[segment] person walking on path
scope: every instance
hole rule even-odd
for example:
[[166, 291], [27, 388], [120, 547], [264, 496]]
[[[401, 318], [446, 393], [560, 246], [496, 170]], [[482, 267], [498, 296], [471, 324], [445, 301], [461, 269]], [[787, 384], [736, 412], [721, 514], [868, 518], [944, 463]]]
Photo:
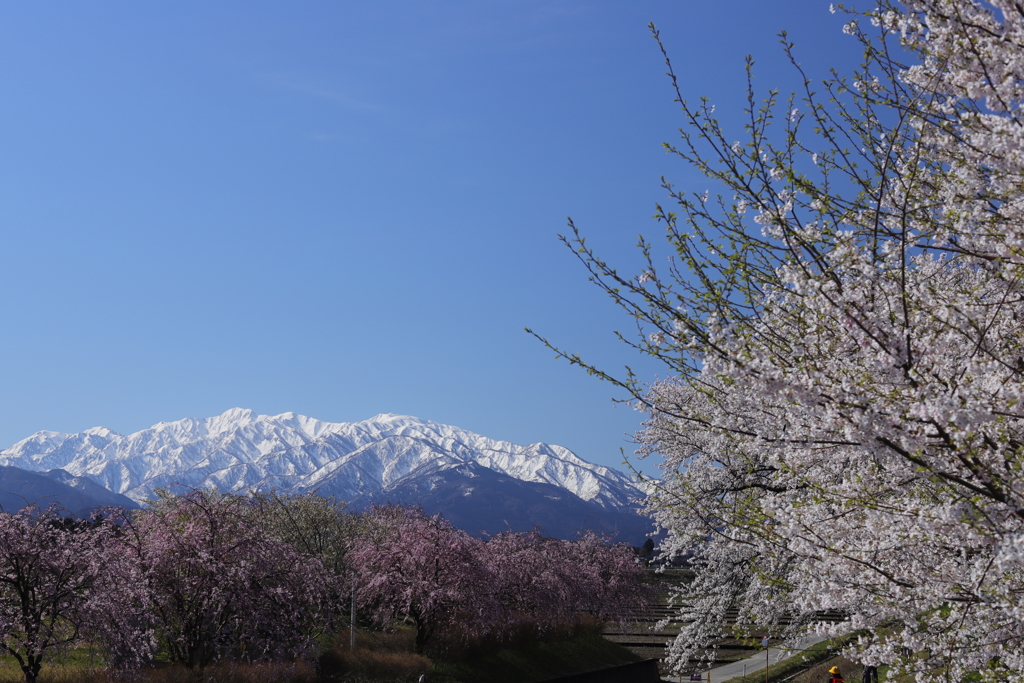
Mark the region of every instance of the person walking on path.
[[873, 665], [864, 664], [863, 669], [862, 683], [878, 683], [877, 667]]
[[833, 666], [828, 672], [831, 676], [828, 683], [845, 683], [845, 679], [842, 677], [841, 672], [838, 666]]

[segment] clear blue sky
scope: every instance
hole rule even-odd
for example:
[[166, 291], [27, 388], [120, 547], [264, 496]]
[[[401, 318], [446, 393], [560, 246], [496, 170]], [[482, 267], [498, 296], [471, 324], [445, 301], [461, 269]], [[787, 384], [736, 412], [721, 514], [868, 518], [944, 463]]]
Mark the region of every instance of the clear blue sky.
[[659, 24], [687, 97], [710, 96], [738, 128], [744, 83], [743, 56], [756, 56], [759, 88], [793, 85], [775, 33], [786, 27], [811, 73], [854, 65], [858, 49], [822, 0], [346, 2], [4, 2], [0, 10], [0, 448], [42, 429], [77, 431], [101, 424], [126, 434], [160, 421], [213, 415], [236, 406], [271, 414], [293, 411], [330, 421], [356, 421], [383, 412], [411, 414], [519, 443], [542, 441], [564, 445], [590, 461], [617, 466], [643, 415], [612, 403], [614, 390], [561, 361], [522, 330], [526, 325], [611, 370], [629, 363], [651, 380], [662, 370], [617, 344], [612, 333], [631, 324], [592, 284], [556, 237], [570, 215], [604, 256], [632, 274], [636, 235], [662, 232], [650, 216], [663, 197], [660, 175], [700, 192], [709, 185], [660, 148], [682, 124], [648, 22]]

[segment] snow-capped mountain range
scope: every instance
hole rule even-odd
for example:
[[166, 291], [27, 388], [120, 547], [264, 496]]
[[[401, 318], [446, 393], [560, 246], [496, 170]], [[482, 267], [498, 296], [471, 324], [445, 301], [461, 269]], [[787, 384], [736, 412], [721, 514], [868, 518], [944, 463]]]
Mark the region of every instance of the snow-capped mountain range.
[[345, 500], [382, 498], [389, 491], [423, 486], [422, 477], [449, 470], [467, 473], [481, 467], [522, 482], [556, 486], [587, 502], [611, 512], [633, 512], [643, 491], [628, 477], [619, 471], [584, 461], [564, 447], [539, 443], [525, 446], [490, 439], [462, 429], [402, 415], [384, 414], [355, 423], [329, 423], [292, 413], [270, 416], [236, 408], [215, 417], [164, 422], [127, 436], [99, 427], [73, 434], [41, 431], [0, 452], [0, 464], [38, 472], [60, 469], [76, 477], [84, 477], [137, 501], [145, 501], [158, 486], [215, 487], [223, 491], [268, 490], [297, 493], [315, 491]]

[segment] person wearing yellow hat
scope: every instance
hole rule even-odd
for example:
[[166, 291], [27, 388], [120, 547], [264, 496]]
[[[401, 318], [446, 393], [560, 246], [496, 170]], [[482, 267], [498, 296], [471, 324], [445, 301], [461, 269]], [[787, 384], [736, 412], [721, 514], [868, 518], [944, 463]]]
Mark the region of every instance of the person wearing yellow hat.
[[834, 666], [827, 672], [832, 675], [828, 683], [845, 683], [845, 680], [842, 676], [840, 670], [838, 666]]

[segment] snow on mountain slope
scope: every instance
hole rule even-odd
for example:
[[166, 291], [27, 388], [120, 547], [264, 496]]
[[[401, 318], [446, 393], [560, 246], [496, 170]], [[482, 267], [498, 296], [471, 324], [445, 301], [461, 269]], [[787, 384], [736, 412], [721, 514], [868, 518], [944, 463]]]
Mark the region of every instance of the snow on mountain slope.
[[195, 487], [215, 486], [226, 491], [277, 489], [284, 492], [317, 490], [346, 499], [392, 487], [428, 467], [472, 462], [521, 481], [556, 485], [605, 508], [626, 508], [643, 492], [623, 473], [582, 460], [566, 448], [544, 444], [522, 446], [491, 439], [458, 428], [408, 416], [384, 414], [356, 423], [330, 423], [291, 413], [274, 416], [259, 415], [250, 410], [235, 408], [215, 417], [164, 422], [127, 436], [100, 427], [73, 434], [41, 431], [0, 452], [0, 464], [36, 471], [62, 469], [75, 476], [83, 476], [138, 501], [148, 498], [153, 488], [176, 485]]

